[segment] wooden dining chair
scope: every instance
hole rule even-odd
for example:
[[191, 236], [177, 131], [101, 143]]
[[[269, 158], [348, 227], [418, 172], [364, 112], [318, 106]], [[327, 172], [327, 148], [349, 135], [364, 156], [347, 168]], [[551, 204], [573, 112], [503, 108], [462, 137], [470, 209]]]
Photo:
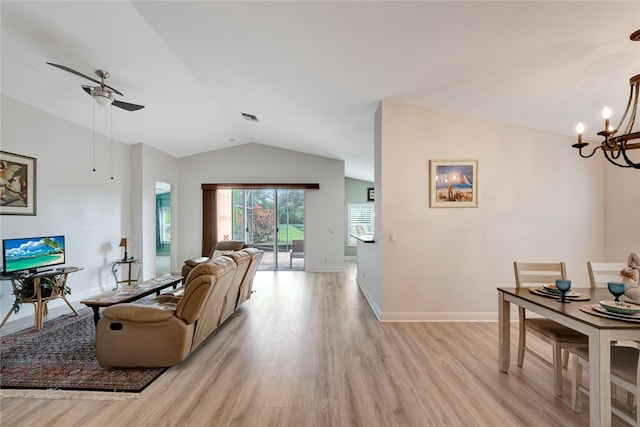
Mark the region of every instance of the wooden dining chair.
[[[607, 282], [621, 282], [620, 272], [627, 267], [627, 263], [593, 263], [588, 260], [587, 265], [591, 287], [598, 287], [607, 288]], [[612, 393], [615, 393], [616, 388], [615, 383], [612, 386]], [[612, 341], [611, 344], [616, 345], [617, 341]], [[636, 346], [640, 345], [640, 342], [635, 342]], [[629, 402], [631, 398], [628, 395]]]
[[[568, 367], [569, 354], [567, 350], [577, 345], [588, 344], [587, 336], [547, 318], [527, 318], [525, 309], [519, 306], [519, 335], [517, 365], [523, 367], [525, 352], [529, 353], [547, 365], [552, 367], [553, 373], [553, 388], [556, 396], [562, 396], [563, 388], [563, 379], [562, 368]], [[538, 286], [545, 284], [554, 284], [556, 279], [567, 280], [565, 262], [551, 263], [532, 263], [514, 262], [514, 268], [516, 284], [516, 288]], [[528, 346], [526, 340], [527, 333], [530, 333], [551, 346], [552, 350], [552, 360], [550, 361], [545, 357]]]
[[625, 263], [599, 263], [587, 262], [590, 282], [592, 287], [607, 287], [607, 282], [621, 282], [620, 271], [625, 269], [628, 265]]
[[595, 263], [588, 261], [587, 266], [591, 288], [607, 288], [607, 282], [620, 282], [621, 280], [620, 272], [627, 267], [627, 263]]
[[[640, 372], [638, 364], [640, 351], [637, 347], [619, 346], [611, 346], [611, 368], [612, 398], [615, 398], [615, 385], [627, 390], [627, 411], [613, 405], [611, 407], [613, 413], [633, 426], [640, 427], [640, 411], [636, 410], [634, 415], [632, 411], [634, 407], [638, 408], [640, 392]], [[573, 356], [571, 408], [576, 412], [581, 411], [581, 393], [588, 395], [589, 391], [582, 383], [582, 374], [584, 366], [588, 369], [589, 357], [588, 346], [578, 346], [571, 349]]]

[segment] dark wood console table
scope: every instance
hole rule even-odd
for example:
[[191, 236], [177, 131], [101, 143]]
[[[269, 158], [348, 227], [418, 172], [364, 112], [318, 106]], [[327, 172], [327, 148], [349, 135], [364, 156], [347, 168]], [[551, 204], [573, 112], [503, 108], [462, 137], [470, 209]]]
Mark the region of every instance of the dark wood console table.
[[[4, 274], [0, 275], [0, 280], [10, 280], [12, 284], [14, 294], [23, 293], [27, 288], [34, 287], [30, 297], [23, 297], [22, 303], [29, 303], [34, 304], [35, 315], [34, 324], [34, 328], [37, 332], [43, 328], [43, 316], [48, 313], [47, 307], [47, 303], [54, 299], [61, 298], [77, 316], [78, 313], [66, 298], [66, 286], [68, 274], [84, 269], [81, 267], [64, 267], [30, 274], [26, 273]], [[41, 286], [41, 281], [45, 278], [52, 278], [54, 282], [49, 296], [43, 295], [43, 290]], [[18, 310], [13, 308], [6, 315], [0, 325], [0, 330], [12, 314]]]
[[182, 279], [181, 275], [174, 275], [170, 276], [164, 276], [146, 281], [137, 283], [131, 286], [121, 288], [120, 290], [113, 292], [106, 292], [86, 300], [80, 302], [93, 309], [95, 325], [99, 321], [100, 317], [99, 309], [121, 303], [128, 303], [138, 300], [154, 293], [158, 296], [161, 290], [171, 286], [175, 289]]

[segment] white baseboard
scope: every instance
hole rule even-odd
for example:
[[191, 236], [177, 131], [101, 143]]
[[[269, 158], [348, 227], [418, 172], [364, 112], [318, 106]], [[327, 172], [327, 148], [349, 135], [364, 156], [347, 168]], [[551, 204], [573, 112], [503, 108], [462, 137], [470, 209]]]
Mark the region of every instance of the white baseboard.
[[364, 296], [373, 312], [376, 317], [380, 322], [381, 319], [381, 314], [380, 316], [381, 311], [375, 301], [369, 293], [365, 286], [363, 285], [361, 281], [356, 278], [356, 283], [357, 283], [360, 290]]
[[317, 267], [313, 268], [307, 268], [306, 271], [309, 272], [313, 273], [332, 272], [336, 272], [340, 273], [345, 271], [345, 267]]
[[[383, 312], [379, 318], [381, 322], [498, 322], [498, 312]], [[510, 317], [511, 322], [518, 322], [518, 313], [514, 312]]]
[[380, 320], [383, 322], [497, 322], [497, 313], [467, 312], [383, 312]]

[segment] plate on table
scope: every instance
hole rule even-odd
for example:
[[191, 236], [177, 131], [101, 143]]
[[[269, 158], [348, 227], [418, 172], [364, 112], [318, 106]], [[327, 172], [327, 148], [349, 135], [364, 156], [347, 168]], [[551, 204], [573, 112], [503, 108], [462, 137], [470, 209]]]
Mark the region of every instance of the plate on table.
[[634, 315], [640, 313], [640, 306], [638, 305], [628, 303], [619, 301], [599, 301], [600, 306], [604, 309], [609, 312], [625, 315]]
[[[561, 295], [561, 291], [558, 290], [555, 284], [543, 284], [543, 289], [550, 293], [557, 295]], [[567, 293], [567, 294], [568, 295], [570, 292]]]
[[[556, 289], [553, 291], [548, 290], [546, 286], [550, 286], [551, 285], [546, 285], [540, 288], [533, 288], [540, 292], [540, 293], [555, 297], [559, 297], [561, 296], [561, 292]], [[571, 298], [576, 298], [581, 296], [581, 294], [575, 291], [571, 290], [565, 294], [566, 297]]]
[[632, 315], [617, 313], [618, 312], [609, 311], [599, 304], [593, 304], [591, 306], [593, 310], [603, 314], [611, 318], [628, 319], [638, 321], [640, 321], [640, 313], [632, 314]]

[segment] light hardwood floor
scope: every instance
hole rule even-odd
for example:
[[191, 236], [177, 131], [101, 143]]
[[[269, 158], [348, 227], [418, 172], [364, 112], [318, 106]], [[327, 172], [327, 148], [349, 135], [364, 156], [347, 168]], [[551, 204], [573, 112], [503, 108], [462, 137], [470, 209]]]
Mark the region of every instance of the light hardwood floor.
[[[183, 363], [170, 369], [143, 392], [140, 400], [107, 401], [23, 399], [5, 398], [1, 400], [0, 425], [5, 426], [361, 426], [588, 426], [588, 399], [584, 399], [582, 413], [571, 412], [569, 392], [560, 400], [553, 395], [550, 369], [533, 358], [526, 359], [524, 368], [515, 367], [515, 355], [509, 375], [499, 373], [497, 359], [497, 323], [379, 323], [355, 284], [355, 270], [351, 264], [345, 273], [257, 272], [254, 296], [194, 353]], [[516, 354], [517, 328], [512, 329], [512, 355]], [[565, 375], [565, 390], [569, 391], [569, 376]], [[625, 425], [614, 416], [613, 425]]]

